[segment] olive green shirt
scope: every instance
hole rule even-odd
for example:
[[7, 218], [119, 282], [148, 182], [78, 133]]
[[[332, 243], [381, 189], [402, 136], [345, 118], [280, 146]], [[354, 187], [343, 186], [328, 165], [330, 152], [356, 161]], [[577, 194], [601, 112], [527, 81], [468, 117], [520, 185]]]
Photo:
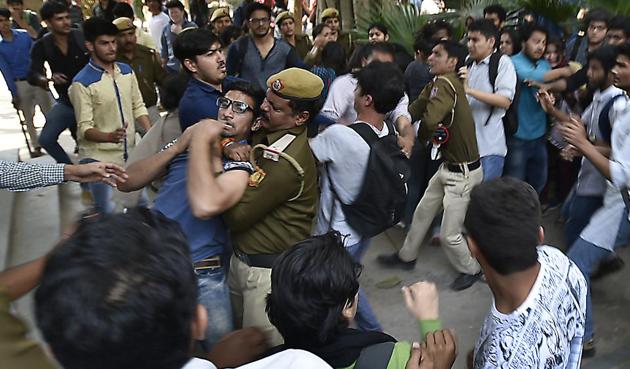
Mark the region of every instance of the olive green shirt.
[[137, 44], [133, 59], [128, 59], [120, 50], [117, 56], [117, 60], [130, 65], [134, 71], [145, 106], [149, 107], [157, 105], [158, 96], [156, 90], [156, 86], [162, 86], [167, 74], [162, 67], [160, 62], [158, 53], [154, 50], [142, 45]]
[[317, 167], [307, 139], [305, 125], [291, 129], [268, 133], [263, 130], [256, 132], [252, 139], [252, 147], [260, 143], [270, 145], [288, 133], [296, 136], [292, 143], [283, 151], [297, 161], [304, 171], [304, 187], [302, 193], [296, 200], [288, 201], [299, 193], [301, 182], [297, 170], [284, 158], [280, 157], [278, 161], [262, 158], [262, 150], [256, 150], [256, 163], [265, 173], [264, 178], [254, 187], [250, 182], [240, 202], [223, 215], [231, 234], [233, 248], [247, 254], [272, 254], [281, 253], [296, 243], [310, 236], [319, 193], [317, 185]]
[[295, 37], [296, 44], [292, 45], [289, 41], [285, 39], [289, 44], [293, 46], [296, 52], [302, 60], [304, 60], [309, 51], [312, 49], [312, 43], [309, 37], [305, 35], [301, 34], [297, 34]]
[[[475, 128], [472, 112], [467, 100], [463, 85], [453, 71], [440, 77], [444, 78], [437, 77], [426, 86], [415, 101], [408, 107], [413, 121], [421, 120], [418, 135], [421, 140], [430, 140], [440, 123], [447, 127], [450, 134], [449, 140], [440, 148], [446, 162], [451, 163], [470, 163], [479, 159]], [[449, 126], [456, 95], [457, 93], [457, 104], [455, 105], [452, 125]], [[448, 78], [453, 87], [443, 79]]]

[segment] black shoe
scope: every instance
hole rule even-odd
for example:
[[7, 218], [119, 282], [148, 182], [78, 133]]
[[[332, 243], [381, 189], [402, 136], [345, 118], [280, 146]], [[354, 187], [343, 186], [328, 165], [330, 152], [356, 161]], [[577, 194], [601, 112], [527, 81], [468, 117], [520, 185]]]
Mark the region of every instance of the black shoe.
[[594, 356], [596, 352], [596, 348], [594, 339], [591, 339], [583, 343], [582, 358], [590, 358]]
[[398, 268], [406, 270], [413, 270], [415, 267], [416, 260], [410, 261], [408, 262], [401, 260], [397, 252], [396, 253], [379, 255], [377, 258], [378, 263], [382, 266], [389, 268]]
[[605, 276], [621, 270], [625, 265], [624, 261], [618, 256], [614, 254], [614, 256], [601, 262], [600, 263], [598, 269], [591, 275], [590, 279], [595, 280], [600, 279]]
[[482, 275], [482, 271], [477, 274], [473, 275], [461, 273], [459, 275], [450, 286], [452, 290], [457, 291], [461, 291], [466, 289], [472, 286], [476, 282], [481, 279]]

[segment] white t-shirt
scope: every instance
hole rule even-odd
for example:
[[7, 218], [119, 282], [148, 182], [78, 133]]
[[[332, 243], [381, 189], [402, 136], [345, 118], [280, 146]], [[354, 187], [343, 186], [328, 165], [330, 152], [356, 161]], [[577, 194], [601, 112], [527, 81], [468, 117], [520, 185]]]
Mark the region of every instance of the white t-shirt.
[[[345, 240], [345, 246], [350, 246], [359, 242], [362, 237], [347, 224], [339, 201], [335, 200], [333, 222], [330, 226], [331, 211], [334, 198], [325, 165], [327, 165], [337, 193], [343, 203], [350, 204], [355, 200], [361, 189], [369, 157], [370, 147], [356, 131], [342, 124], [335, 124], [330, 126], [318, 135], [310, 140], [311, 149], [317, 159], [322, 165], [320, 172], [320, 184], [321, 194], [316, 226], [314, 234], [319, 235], [329, 231], [329, 227], [338, 231], [343, 235], [349, 235]], [[385, 124], [380, 132], [376, 127], [369, 125], [380, 138], [389, 134], [389, 130]], [[364, 125], [368, 123], [356, 122]]]
[[[327, 363], [320, 358], [309, 352], [295, 349], [287, 349], [270, 356], [239, 367], [239, 369], [279, 369], [290, 368], [313, 369], [332, 369]], [[181, 369], [217, 369], [214, 364], [207, 360], [197, 358], [193, 358]]]
[[525, 369], [578, 369], [580, 365], [586, 310], [586, 298], [587, 288], [585, 279], [577, 266], [559, 250], [548, 246], [539, 246], [538, 251], [538, 260], [541, 266], [538, 276], [529, 295], [523, 304], [510, 314], [504, 314], [497, 311], [494, 301], [483, 325], [475, 348], [474, 369]]
[[156, 16], [152, 16], [148, 21], [148, 26], [149, 32], [156, 45], [156, 51], [161, 52], [161, 44], [160, 40], [163, 31], [166, 26], [169, 22], [169, 17], [165, 13], [161, 12]]

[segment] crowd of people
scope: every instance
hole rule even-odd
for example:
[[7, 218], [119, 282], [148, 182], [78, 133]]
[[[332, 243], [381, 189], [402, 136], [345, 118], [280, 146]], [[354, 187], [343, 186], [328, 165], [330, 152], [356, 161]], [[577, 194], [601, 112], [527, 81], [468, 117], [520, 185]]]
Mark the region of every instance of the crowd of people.
[[[615, 250], [630, 243], [630, 146], [624, 143], [630, 132], [630, 20], [601, 10], [589, 10], [582, 31], [564, 41], [533, 18], [507, 28], [507, 11], [497, 4], [485, 8], [483, 19], [471, 19], [460, 41], [447, 21], [428, 22], [415, 36], [413, 58], [391, 40], [387, 27], [379, 22], [367, 27], [368, 40], [358, 40], [342, 28], [338, 9], [322, 9], [309, 35], [303, 34], [303, 19], [313, 18], [314, 8], [302, 16], [249, 0], [236, 9], [214, 3], [146, 0], [150, 16], [144, 31], [127, 2], [98, 1], [87, 20], [72, 1], [46, 0], [38, 13], [23, 9], [22, 0], [8, 0], [8, 8], [0, 8], [0, 67], [17, 109], [24, 117], [35, 157], [47, 153], [59, 164], [0, 163], [0, 186], [16, 191], [69, 181], [81, 182], [83, 198], [89, 209], [48, 255], [0, 273], [0, 360], [11, 368], [50, 368], [56, 360], [63, 368], [280, 368], [451, 368], [457, 355], [456, 337], [440, 319], [437, 286], [424, 280], [403, 288], [401, 297], [420, 329], [417, 342], [402, 342], [386, 333], [359, 283], [361, 261], [373, 237], [396, 225], [407, 234], [399, 250], [376, 258], [384, 268], [414, 269], [426, 238], [441, 246], [456, 274], [450, 289], [461, 292], [484, 278], [494, 297], [476, 344], [467, 359], [469, 368], [580, 368], [581, 359], [596, 354], [590, 281], [624, 266]], [[9, 303], [36, 287], [35, 316], [51, 356], [25, 337], [23, 323], [9, 313]], [[545, 244], [542, 211], [561, 204], [567, 252]], [[59, 135], [68, 129], [75, 140], [77, 160], [59, 144]], [[46, 118], [40, 135], [32, 121], [37, 104]]]

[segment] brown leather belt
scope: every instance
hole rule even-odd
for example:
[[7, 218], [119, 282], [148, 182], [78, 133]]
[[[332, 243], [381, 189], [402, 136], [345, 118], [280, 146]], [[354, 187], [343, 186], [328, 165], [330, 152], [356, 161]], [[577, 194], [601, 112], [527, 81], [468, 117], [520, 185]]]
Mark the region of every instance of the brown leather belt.
[[216, 269], [222, 267], [221, 257], [217, 255], [218, 256], [214, 256], [207, 258], [203, 259], [194, 263], [193, 264], [193, 268], [196, 270], [201, 270]]

